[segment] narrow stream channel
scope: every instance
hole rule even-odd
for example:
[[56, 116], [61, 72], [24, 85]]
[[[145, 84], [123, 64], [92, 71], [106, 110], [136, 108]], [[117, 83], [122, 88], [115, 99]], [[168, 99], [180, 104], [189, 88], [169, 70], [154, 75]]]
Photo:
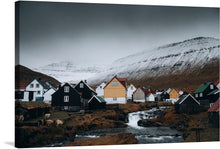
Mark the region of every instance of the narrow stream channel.
[[155, 111], [158, 110], [162, 110], [167, 107], [160, 107], [159, 109], [155, 108], [150, 109], [150, 110], [134, 112], [128, 114], [128, 121], [127, 125], [129, 125], [125, 128], [115, 128], [101, 129], [89, 131], [85, 132], [81, 134], [77, 134], [75, 138], [75, 141], [82, 140], [89, 138], [97, 138], [103, 136], [107, 136], [116, 134], [121, 133], [130, 133], [134, 134], [137, 139], [139, 144], [158, 143], [172, 143], [183, 142], [182, 133], [174, 129], [172, 129], [168, 127], [142, 127], [138, 126], [137, 122], [142, 119], [149, 119], [157, 117], [157, 115], [155, 115]]

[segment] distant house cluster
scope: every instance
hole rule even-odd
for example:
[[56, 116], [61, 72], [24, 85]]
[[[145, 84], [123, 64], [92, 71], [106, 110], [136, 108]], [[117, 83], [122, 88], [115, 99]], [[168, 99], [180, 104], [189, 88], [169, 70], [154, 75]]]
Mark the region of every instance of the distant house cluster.
[[179, 113], [183, 113], [192, 114], [198, 112], [199, 106], [202, 105], [208, 105], [211, 107], [219, 98], [220, 89], [219, 80], [215, 83], [210, 82], [201, 84], [193, 93], [192, 95], [187, 93], [183, 90], [172, 88], [161, 90], [154, 90], [150, 88], [141, 87], [137, 87], [133, 84], [127, 84], [127, 78], [120, 78], [115, 75], [108, 83], [104, 82], [96, 87], [92, 87], [88, 85], [86, 81], [81, 81], [76, 84], [63, 83], [58, 86], [50, 82], [46, 82], [40, 79], [35, 79], [29, 83], [26, 87], [15, 89], [15, 99], [18, 101], [42, 101], [48, 104], [51, 104], [52, 109], [71, 111], [78, 111], [84, 109], [102, 109], [106, 107], [106, 104], [125, 104], [129, 101], [136, 102], [170, 102], [174, 103], [176, 112]]

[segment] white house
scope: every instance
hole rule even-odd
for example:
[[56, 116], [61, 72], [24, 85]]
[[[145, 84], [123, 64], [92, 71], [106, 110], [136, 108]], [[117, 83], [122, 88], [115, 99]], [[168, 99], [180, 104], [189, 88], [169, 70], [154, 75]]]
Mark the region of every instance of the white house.
[[35, 79], [27, 85], [25, 89], [25, 91], [31, 91], [35, 92], [36, 96], [34, 97], [37, 97], [32, 100], [34, 101], [43, 101], [43, 96], [45, 92], [49, 89], [50, 89], [50, 86], [45, 83], [45, 82], [40, 79]]
[[104, 82], [100, 84], [96, 89], [97, 96], [105, 97], [104, 96], [104, 87], [106, 86], [106, 82], [105, 84]]
[[149, 93], [146, 98], [146, 101], [151, 101], [151, 102], [155, 101], [155, 96], [157, 96], [151, 93]]
[[132, 96], [135, 91], [136, 91], [136, 87], [132, 84], [130, 84], [130, 85], [127, 89], [127, 100], [132, 99]]
[[52, 95], [55, 91], [56, 93], [56, 89], [52, 88], [51, 88], [45, 92], [43, 96], [44, 98], [44, 102], [48, 104], [51, 104], [52, 98], [51, 94]]
[[18, 101], [33, 101], [36, 97], [36, 93], [32, 91], [17, 90], [15, 90], [15, 100]]

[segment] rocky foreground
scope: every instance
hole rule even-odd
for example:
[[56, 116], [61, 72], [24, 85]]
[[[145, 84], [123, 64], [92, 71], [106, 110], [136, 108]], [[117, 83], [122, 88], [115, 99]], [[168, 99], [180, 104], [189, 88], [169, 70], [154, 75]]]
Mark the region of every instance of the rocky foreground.
[[84, 140], [77, 141], [69, 143], [69, 144], [63, 146], [83, 146], [100, 145], [111, 145], [128, 144], [137, 144], [138, 142], [134, 135], [130, 133], [123, 133], [119, 134], [110, 136], [106, 136], [97, 138], [92, 138]]

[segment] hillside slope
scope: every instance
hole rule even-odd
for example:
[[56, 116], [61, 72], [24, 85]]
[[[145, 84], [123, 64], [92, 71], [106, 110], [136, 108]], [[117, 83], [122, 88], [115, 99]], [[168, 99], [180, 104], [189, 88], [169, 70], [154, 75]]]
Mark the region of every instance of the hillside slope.
[[33, 71], [30, 69], [24, 66], [20, 65], [16, 65], [15, 68], [15, 88], [24, 87], [34, 79], [36, 78], [40, 78], [45, 81], [50, 81], [57, 85], [61, 84], [60, 83], [60, 82], [52, 77], [49, 76], [39, 72]]

